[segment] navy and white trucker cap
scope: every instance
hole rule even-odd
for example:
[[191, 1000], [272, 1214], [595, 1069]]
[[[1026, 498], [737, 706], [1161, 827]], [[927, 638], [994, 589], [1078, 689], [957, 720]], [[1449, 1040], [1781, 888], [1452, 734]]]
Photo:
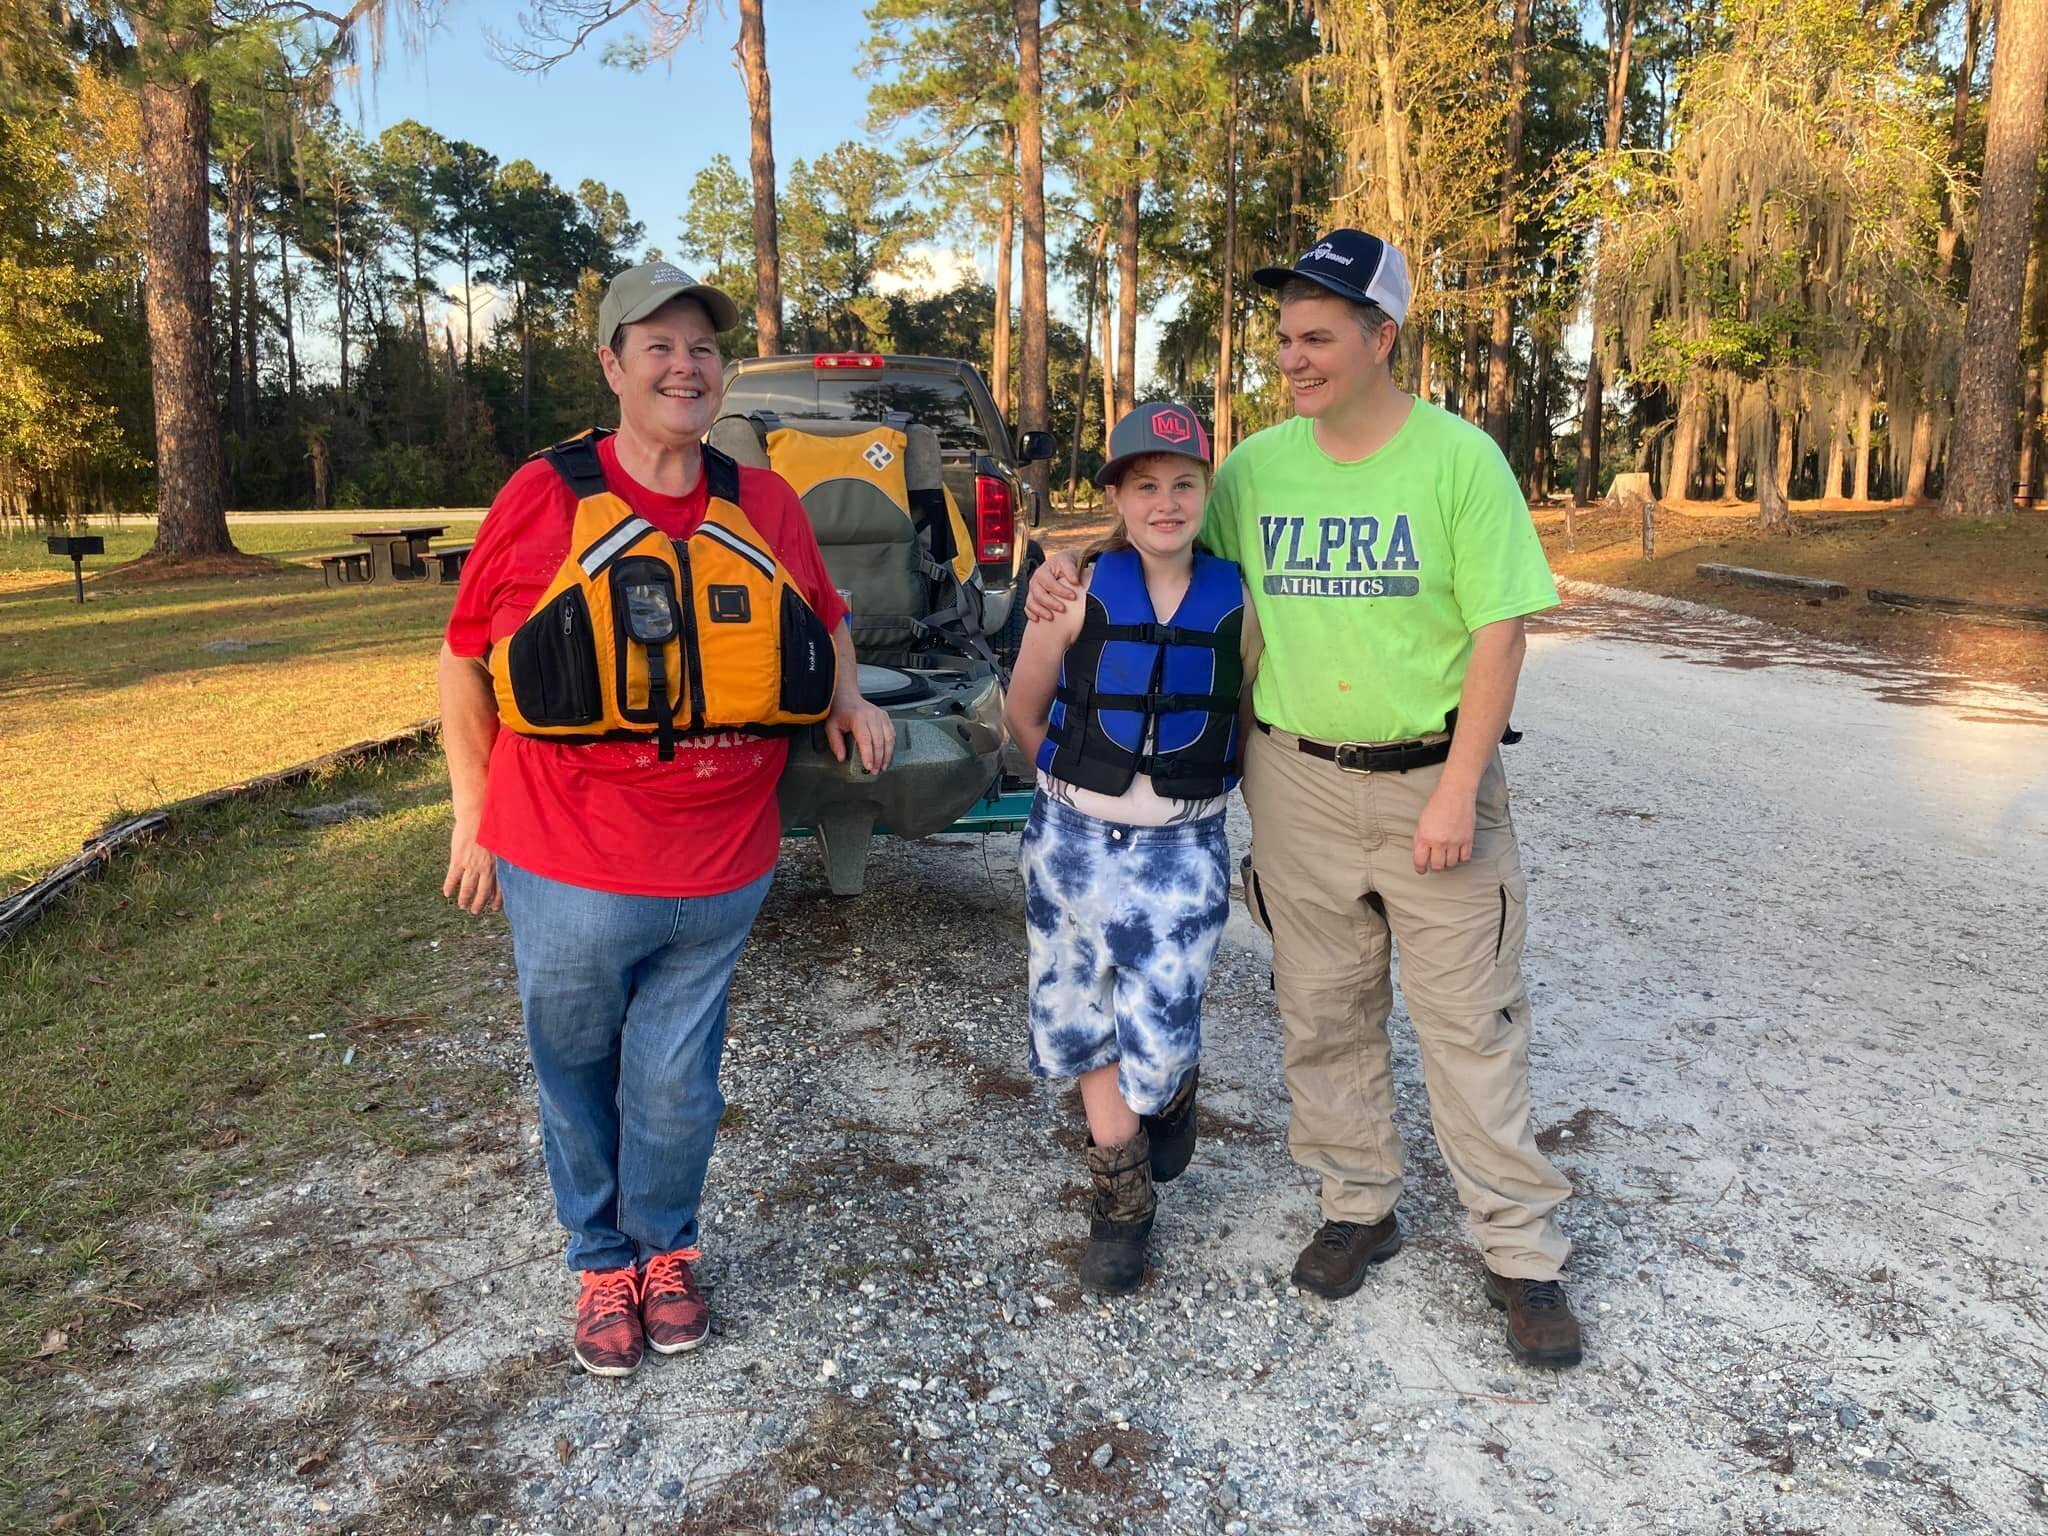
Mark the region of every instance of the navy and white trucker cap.
[[1347, 300], [1376, 306], [1398, 324], [1404, 324], [1412, 293], [1408, 264], [1399, 250], [1378, 237], [1356, 229], [1342, 228], [1326, 233], [1290, 267], [1270, 267], [1254, 271], [1253, 280], [1265, 288], [1278, 289], [1297, 276], [1308, 280]]

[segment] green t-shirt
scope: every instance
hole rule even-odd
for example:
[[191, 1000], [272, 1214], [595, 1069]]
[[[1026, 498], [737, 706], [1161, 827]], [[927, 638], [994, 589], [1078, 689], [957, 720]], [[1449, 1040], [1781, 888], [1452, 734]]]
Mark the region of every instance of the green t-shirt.
[[1461, 695], [1473, 630], [1555, 606], [1559, 598], [1524, 498], [1498, 446], [1478, 428], [1420, 399], [1395, 437], [1365, 460], [1339, 463], [1317, 446], [1309, 419], [1298, 417], [1249, 437], [1230, 453], [1216, 475], [1201, 538], [1206, 548], [1241, 565], [1263, 631], [1265, 651], [1253, 692], [1257, 717], [1281, 729], [1324, 740], [1391, 741], [1438, 732]]

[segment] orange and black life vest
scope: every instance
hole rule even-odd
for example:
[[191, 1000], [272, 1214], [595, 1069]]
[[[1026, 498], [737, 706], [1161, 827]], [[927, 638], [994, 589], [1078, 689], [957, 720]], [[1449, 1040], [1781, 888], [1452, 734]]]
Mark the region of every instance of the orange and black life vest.
[[666, 761], [677, 736], [730, 729], [779, 735], [822, 720], [829, 711], [836, 683], [836, 660], [830, 634], [742, 507], [734, 460], [707, 445], [702, 452], [708, 502], [702, 524], [685, 539], [671, 540], [607, 488], [596, 445], [605, 433], [593, 429], [534, 456], [545, 459], [578, 496], [569, 555], [520, 627], [492, 651], [491, 665], [501, 724], [520, 734], [568, 743], [654, 737]]

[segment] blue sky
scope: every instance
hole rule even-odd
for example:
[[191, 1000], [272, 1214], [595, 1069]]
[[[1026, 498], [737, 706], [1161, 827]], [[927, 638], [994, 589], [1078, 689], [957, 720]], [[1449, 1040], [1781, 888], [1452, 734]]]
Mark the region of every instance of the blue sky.
[[[342, 101], [343, 110], [368, 135], [411, 116], [449, 137], [467, 139], [507, 161], [526, 157], [568, 188], [591, 176], [624, 193], [650, 244], [676, 255], [680, 218], [693, 177], [722, 151], [746, 175], [749, 129], [744, 91], [732, 50], [739, 22], [736, 3], [713, 0], [704, 34], [685, 43], [669, 61], [637, 74], [601, 64], [601, 47], [592, 47], [539, 76], [521, 74], [490, 56], [485, 29], [516, 38], [515, 6], [507, 0], [451, 0], [442, 25], [426, 36], [424, 49], [407, 53], [394, 30], [382, 68]], [[766, 15], [778, 180], [796, 159], [810, 159], [848, 139], [869, 140], [866, 115], [870, 80], [855, 71], [869, 29], [860, 0], [771, 0]], [[597, 38], [638, 36], [638, 18], [626, 18]]]

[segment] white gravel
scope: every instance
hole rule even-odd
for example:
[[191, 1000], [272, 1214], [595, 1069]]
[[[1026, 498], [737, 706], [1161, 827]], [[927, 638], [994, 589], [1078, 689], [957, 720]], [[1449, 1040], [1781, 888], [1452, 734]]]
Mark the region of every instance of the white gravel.
[[704, 1272], [718, 1321], [708, 1348], [605, 1385], [560, 1363], [570, 1298], [536, 1149], [507, 964], [453, 992], [435, 1046], [520, 1077], [512, 1111], [451, 1104], [430, 1128], [453, 1148], [401, 1160], [328, 1158], [288, 1187], [249, 1190], [161, 1240], [184, 1263], [227, 1252], [275, 1279], [252, 1294], [146, 1324], [120, 1368], [74, 1383], [76, 1403], [111, 1410], [172, 1499], [168, 1527], [206, 1531], [466, 1529], [518, 1533], [717, 1531], [1728, 1532], [2011, 1532], [2048, 1528], [2043, 903], [2048, 894], [2048, 701], [1915, 671], [1724, 616], [1630, 608], [1602, 598], [1571, 607], [1534, 637], [1510, 767], [1530, 884], [1538, 1117], [1574, 1185], [1572, 1294], [1589, 1328], [1586, 1366], [1559, 1376], [1520, 1369], [1506, 1354], [1433, 1145], [1404, 1017], [1398, 1017], [1411, 1246], [1342, 1304], [1293, 1294], [1284, 1277], [1316, 1218], [1311, 1189], [1286, 1159], [1278, 1039], [1261, 936], [1235, 916], [1213, 986], [1204, 1095], [1214, 1120], [1188, 1176], [1164, 1191], [1150, 1285], [1132, 1300], [1088, 1306], [1071, 1274], [1081, 1215], [1074, 1110], [1054, 1091], [1022, 1084], [1022, 929], [1013, 837], [946, 837], [881, 851], [864, 898], [836, 904], [795, 846], [741, 972], [727, 1073], [739, 1117], [713, 1163]]

